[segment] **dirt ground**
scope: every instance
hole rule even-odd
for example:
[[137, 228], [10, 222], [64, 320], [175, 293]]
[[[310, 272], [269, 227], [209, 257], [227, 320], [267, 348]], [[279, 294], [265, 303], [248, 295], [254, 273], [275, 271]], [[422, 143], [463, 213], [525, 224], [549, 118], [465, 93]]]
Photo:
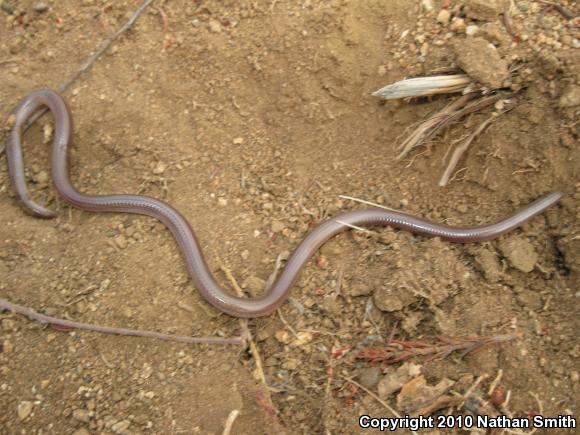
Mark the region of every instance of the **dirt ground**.
[[[447, 149], [498, 108], [489, 108], [457, 124], [399, 162], [395, 145], [421, 120], [444, 107], [455, 95], [386, 103], [370, 93], [403, 78], [454, 66], [453, 44], [468, 39], [457, 20], [455, 31], [440, 13], [442, 3], [401, 0], [262, 1], [170, 0], [154, 2], [128, 33], [63, 95], [71, 107], [75, 128], [71, 167], [73, 183], [88, 194], [140, 193], [165, 199], [187, 217], [198, 235], [211, 268], [223, 285], [230, 286], [219, 265], [225, 265], [249, 295], [260, 293], [280, 254], [292, 250], [314, 224], [338, 212], [364, 207], [339, 195], [353, 196], [452, 225], [473, 225], [494, 221], [550, 191], [564, 191], [562, 202], [500, 240], [462, 246], [381, 227], [369, 234], [351, 230], [329, 241], [310, 263], [279, 313], [250, 322], [276, 411], [268, 403], [251, 354], [237, 346], [199, 346], [86, 332], [61, 332], [8, 312], [0, 313], [0, 434], [221, 434], [229, 413], [240, 410], [231, 433], [359, 434], [358, 415], [393, 416], [382, 404], [347, 378], [351, 378], [406, 415], [400, 394], [383, 395], [379, 387], [400, 365], [372, 364], [358, 357], [363, 346], [384, 346], [393, 330], [398, 340], [433, 342], [438, 337], [521, 333], [520, 338], [459, 359], [458, 354], [430, 362], [415, 357], [428, 386], [450, 381], [454, 391], [463, 395], [479, 376], [487, 375], [478, 388], [483, 398], [499, 369], [503, 372], [497, 391], [510, 392], [509, 410], [517, 417], [542, 413], [547, 416], [578, 414], [579, 298], [580, 261], [578, 115], [579, 56], [577, 23], [535, 1], [514, 2], [512, 37], [494, 16], [488, 21], [500, 28], [495, 46], [506, 63], [523, 66], [508, 86], [519, 92], [506, 103], [510, 106], [470, 148], [457, 176], [445, 189], [437, 186]], [[209, 307], [192, 285], [174, 241], [161, 223], [134, 215], [90, 213], [66, 206], [59, 198], [49, 179], [48, 116], [27, 133], [24, 154], [32, 196], [60, 212], [54, 221], [26, 216], [12, 193], [4, 160], [0, 166], [0, 297], [53, 316], [92, 323], [191, 335], [237, 336], [240, 322]], [[99, 44], [121, 26], [141, 2], [100, 0], [10, 1], [0, 9], [0, 114], [4, 120], [22, 97], [40, 87], [58, 88]], [[464, 18], [483, 28], [486, 17]], [[439, 413], [466, 414], [466, 410], [443, 408]], [[559, 3], [577, 14], [573, 0]], [[169, 25], [164, 33], [161, 17], [165, 13]]]

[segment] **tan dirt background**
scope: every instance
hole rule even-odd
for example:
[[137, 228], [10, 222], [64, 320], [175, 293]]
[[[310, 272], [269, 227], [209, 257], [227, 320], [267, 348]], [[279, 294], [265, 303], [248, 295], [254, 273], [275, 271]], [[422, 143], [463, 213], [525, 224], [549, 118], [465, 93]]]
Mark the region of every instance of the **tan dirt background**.
[[[378, 238], [349, 232], [336, 237], [321, 250], [325, 259], [311, 262], [291, 295], [305, 311], [288, 302], [280, 309], [286, 322], [296, 331], [310, 332], [305, 343], [286, 341], [288, 330], [277, 315], [250, 321], [279, 413], [277, 421], [289, 433], [357, 433], [357, 417], [364, 412], [383, 417], [389, 413], [361, 390], [352, 398], [341, 374], [373, 384], [362, 377], [389, 374], [389, 368], [371, 369], [351, 351], [338, 365], [328, 394], [326, 366], [333, 348], [356, 347], [371, 337], [388, 336], [396, 323], [399, 339], [431, 339], [437, 335], [524, 333], [520, 341], [496, 346], [462, 360], [454, 357], [422, 366], [428, 382], [503, 372], [502, 386], [512, 394], [510, 407], [516, 416], [538, 411], [530, 391], [541, 397], [546, 416], [578, 412], [578, 327], [579, 163], [576, 108], [561, 109], [558, 103], [564, 84], [578, 82], [572, 66], [547, 74], [537, 52], [528, 55], [533, 76], [514, 109], [498, 119], [470, 150], [462, 166], [468, 168], [446, 188], [437, 187], [447, 146], [481, 121], [467, 121], [447, 131], [412, 161], [395, 161], [394, 144], [407, 128], [447, 104], [449, 97], [384, 103], [369, 94], [388, 83], [452, 64], [449, 46], [433, 47], [424, 63], [411, 51], [396, 59], [400, 32], [417, 24], [418, 1], [158, 1], [66, 95], [74, 120], [74, 150], [71, 157], [72, 181], [89, 193], [141, 193], [166, 199], [189, 219], [220, 282], [228, 284], [218, 265], [225, 264], [250, 294], [264, 284], [279, 253], [293, 249], [313, 224], [335, 213], [361, 206], [337, 196], [352, 195], [456, 226], [492, 222], [549, 191], [563, 190], [565, 198], [547, 213], [500, 240], [476, 245], [454, 245], [388, 229], [377, 229]], [[232, 409], [240, 409], [233, 434], [275, 433], [273, 418], [263, 405], [251, 355], [235, 347], [195, 346], [82, 332], [59, 332], [10, 313], [1, 313], [0, 338], [0, 433], [116, 433], [218, 434]], [[43, 141], [45, 118], [26, 135], [25, 160], [32, 196], [60, 212], [57, 220], [41, 220], [25, 215], [12, 194], [4, 161], [0, 169], [0, 296], [54, 316], [95, 323], [193, 335], [237, 335], [240, 323], [207, 305], [191, 284], [175, 243], [160, 222], [131, 215], [95, 214], [68, 207], [58, 197], [47, 176], [49, 148]], [[140, 1], [65, 0], [49, 2], [49, 12], [34, 12], [35, 1], [10, 2], [26, 14], [22, 23], [0, 10], [0, 113], [5, 120], [20, 98], [38, 87], [58, 88], [105, 37], [117, 30]], [[534, 269], [527, 273], [514, 267], [515, 257], [532, 252]], [[168, 15], [171, 46], [164, 50], [164, 35], [157, 6]], [[21, 421], [17, 409], [22, 402], [32, 402], [32, 411]], [[577, 49], [570, 48], [561, 58], [577, 59]], [[513, 244], [524, 247], [520, 254], [509, 251]]]

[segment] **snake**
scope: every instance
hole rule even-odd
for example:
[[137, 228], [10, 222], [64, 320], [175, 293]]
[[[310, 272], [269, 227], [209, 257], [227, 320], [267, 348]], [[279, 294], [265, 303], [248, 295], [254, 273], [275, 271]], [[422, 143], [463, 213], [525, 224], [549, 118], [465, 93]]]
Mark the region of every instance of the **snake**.
[[33, 200], [28, 193], [22, 153], [22, 134], [27, 121], [39, 109], [45, 107], [52, 113], [54, 128], [51, 158], [51, 175], [54, 186], [65, 202], [82, 210], [100, 212], [130, 213], [149, 216], [158, 219], [170, 230], [181, 252], [193, 284], [207, 302], [222, 312], [235, 317], [251, 318], [269, 315], [285, 302], [309, 260], [324, 243], [339, 233], [357, 227], [381, 227], [388, 226], [424, 236], [438, 237], [443, 240], [456, 243], [474, 243], [494, 239], [517, 228], [559, 201], [563, 194], [559, 192], [548, 193], [495, 223], [477, 226], [455, 227], [433, 222], [401, 211], [387, 209], [376, 206], [344, 212], [326, 219], [309, 232], [296, 247], [277, 278], [262, 294], [251, 298], [236, 295], [219, 285], [209, 268], [195, 233], [186, 218], [173, 207], [164, 201], [149, 196], [128, 194], [100, 195], [88, 195], [79, 191], [73, 186], [69, 177], [68, 151], [71, 145], [72, 125], [71, 113], [64, 99], [52, 89], [42, 89], [33, 92], [23, 98], [11, 113], [12, 128], [6, 142], [6, 152], [10, 182], [25, 211], [34, 216], [42, 218], [54, 218], [56, 213]]

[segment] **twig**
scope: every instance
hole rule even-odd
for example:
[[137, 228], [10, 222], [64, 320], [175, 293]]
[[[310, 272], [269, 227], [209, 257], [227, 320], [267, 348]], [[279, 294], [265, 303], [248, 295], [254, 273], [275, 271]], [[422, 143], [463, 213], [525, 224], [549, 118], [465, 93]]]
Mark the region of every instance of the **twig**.
[[231, 432], [232, 427], [236, 419], [240, 413], [240, 411], [236, 409], [232, 411], [231, 411], [228, 417], [224, 426], [224, 431], [223, 429], [222, 435], [229, 435]]
[[[242, 318], [239, 321], [243, 332], [242, 333], [248, 344], [251, 353], [255, 362], [256, 368], [255, 372], [257, 373], [259, 379], [263, 386], [263, 391], [258, 392], [261, 398], [263, 395], [264, 408], [274, 417], [276, 417], [278, 411], [273, 402], [264, 372], [262, 360], [256, 344], [248, 325], [248, 319]], [[222, 263], [220, 267], [232, 285], [236, 293], [240, 297], [244, 297], [244, 294], [230, 270]], [[277, 419], [275, 424], [278, 424]]]
[[[347, 376], [341, 375], [346, 381], [355, 385], [364, 391], [386, 408], [390, 412], [397, 418], [401, 418], [401, 415], [388, 404], [384, 401], [378, 396], [371, 391]], [[409, 429], [412, 434], [417, 435], [417, 432]]]
[[[121, 35], [132, 27], [136, 21], [145, 10], [154, 0], [145, 0], [130, 17], [127, 22], [114, 33], [106, 39], [97, 47], [96, 51], [83, 62], [80, 67], [74, 75], [66, 81], [58, 88], [58, 92], [61, 94], [67, 91], [74, 82], [83, 74], [90, 70], [93, 65], [110, 47]], [[47, 112], [48, 108], [43, 108], [31, 116], [23, 128], [23, 131], [27, 131], [31, 126], [35, 122]], [[5, 146], [0, 149], [0, 155], [4, 152]]]
[[7, 310], [27, 317], [40, 323], [52, 325], [63, 328], [65, 330], [70, 328], [74, 329], [85, 330], [102, 333], [111, 334], [152, 338], [170, 341], [174, 341], [192, 344], [227, 344], [246, 345], [243, 337], [228, 338], [210, 337], [195, 337], [166, 334], [153, 331], [136, 330], [132, 329], [111, 327], [96, 325], [66, 320], [52, 317], [41, 314], [30, 308], [14, 304], [4, 299], [0, 299], [0, 310]]
[[478, 127], [461, 145], [456, 148], [451, 157], [449, 163], [442, 176], [439, 182], [439, 186], [443, 187], [447, 185], [452, 174], [457, 164], [463, 155], [477, 136], [483, 132], [497, 117], [497, 115], [492, 115], [492, 116], [479, 125]]
[[491, 396], [494, 391], [499, 383], [503, 375], [503, 370], [501, 369], [499, 369], [496, 377], [492, 382], [489, 387], [488, 392], [488, 396]]
[[278, 309], [276, 310], [278, 314], [280, 319], [287, 329], [293, 334], [295, 338], [299, 339], [299, 337], [296, 331], [284, 318], [280, 309]]

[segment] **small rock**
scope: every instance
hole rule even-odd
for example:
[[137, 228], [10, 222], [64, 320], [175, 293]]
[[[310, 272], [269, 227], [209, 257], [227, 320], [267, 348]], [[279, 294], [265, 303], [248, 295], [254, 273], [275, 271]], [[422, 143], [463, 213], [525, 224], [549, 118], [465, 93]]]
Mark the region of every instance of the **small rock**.
[[77, 409], [73, 411], [72, 415], [75, 420], [85, 423], [88, 423], [90, 420], [90, 416], [89, 411], [88, 411], [84, 409]]
[[167, 165], [162, 162], [158, 162], [153, 171], [154, 174], [157, 175], [163, 174], [167, 168]]
[[292, 339], [291, 335], [290, 334], [286, 329], [282, 329], [277, 331], [276, 330], [275, 337], [280, 343], [285, 344], [289, 344]]
[[49, 178], [48, 172], [46, 170], [42, 170], [33, 176], [34, 181], [39, 184], [45, 184], [48, 182]]
[[219, 33], [222, 31], [222, 27], [220, 23], [218, 21], [211, 19], [208, 24], [209, 29], [210, 31], [215, 33]]
[[238, 145], [239, 145], [244, 143], [244, 139], [242, 137], [238, 137], [233, 139], [233, 144]]
[[279, 233], [283, 231], [285, 227], [284, 224], [279, 221], [275, 220], [271, 222], [271, 228], [272, 232], [277, 233]]
[[431, 12], [434, 9], [433, 0], [422, 0], [421, 3], [422, 8], [427, 12]]
[[49, 7], [47, 4], [43, 3], [36, 3], [33, 8], [35, 12], [42, 13], [48, 11]]
[[242, 284], [242, 288], [248, 291], [254, 297], [259, 295], [263, 293], [265, 288], [266, 282], [262, 279], [258, 277], [252, 275], [245, 280]]
[[120, 249], [124, 249], [128, 246], [128, 242], [124, 235], [120, 235], [114, 238], [115, 243]]
[[309, 332], [305, 331], [299, 331], [301, 332], [297, 332], [296, 336], [292, 342], [291, 341], [291, 346], [294, 347], [300, 347], [305, 345], [311, 342], [313, 338], [313, 334]]
[[12, 353], [14, 349], [14, 345], [10, 342], [11, 341], [5, 340], [0, 348], [0, 351], [4, 353]]
[[486, 279], [491, 282], [497, 282], [501, 274], [501, 269], [496, 254], [485, 248], [481, 248], [475, 255], [475, 260], [477, 264], [483, 273]]
[[460, 18], [454, 17], [451, 22], [450, 29], [455, 32], [462, 32], [466, 30], [466, 24], [464, 19]]
[[2, 329], [5, 331], [11, 331], [16, 330], [14, 320], [6, 318], [1, 320]]
[[491, 43], [498, 46], [505, 46], [507, 47], [511, 45], [512, 41], [510, 37], [506, 32], [504, 28], [497, 23], [487, 23], [480, 27], [481, 32], [480, 33], [482, 37]]
[[475, 36], [479, 31], [479, 26], [475, 25], [470, 25], [465, 28], [465, 32], [467, 36]]
[[421, 366], [407, 362], [401, 366], [394, 372], [384, 377], [378, 384], [378, 394], [381, 399], [386, 399], [399, 390], [411, 379], [420, 375], [421, 373]]
[[359, 371], [358, 378], [360, 384], [364, 387], [370, 390], [374, 389], [374, 388], [379, 382], [381, 371], [378, 367], [371, 367], [367, 368], [364, 368]]
[[492, 21], [496, 20], [498, 16], [509, 8], [510, 4], [510, 0], [465, 0], [464, 4], [465, 6], [465, 13], [467, 17], [482, 21]]
[[445, 25], [450, 22], [451, 15], [450, 11], [446, 9], [441, 9], [437, 17], [437, 22], [439, 22], [441, 24]]
[[478, 37], [456, 41], [453, 46], [457, 64], [461, 68], [471, 77], [490, 89], [496, 89], [501, 87], [509, 75], [507, 62], [502, 59], [496, 49], [485, 39]]
[[354, 284], [346, 287], [344, 292], [353, 297], [364, 296], [371, 294], [373, 291], [373, 286], [367, 283], [356, 283]]
[[228, 205], [228, 200], [225, 198], [218, 198], [218, 205], [224, 207]]
[[77, 429], [73, 434], [74, 435], [90, 435], [90, 432], [88, 430], [84, 428], [79, 428], [81, 429]]
[[538, 260], [538, 256], [532, 244], [527, 239], [514, 238], [502, 240], [500, 243], [499, 247], [502, 254], [508, 259], [512, 266], [521, 271], [527, 273], [532, 271]]
[[249, 250], [245, 250], [241, 253], [241, 257], [243, 260], [247, 260], [249, 258], [250, 254]]
[[12, 15], [14, 13], [15, 9], [16, 8], [12, 5], [4, 1], [3, 0], [0, 4], [0, 9], [8, 14]]
[[402, 387], [401, 391], [397, 397], [397, 408], [406, 413], [410, 413], [431, 404], [448, 391], [453, 386], [455, 382], [444, 377], [437, 385], [433, 386], [428, 385], [422, 374], [408, 382]]
[[111, 430], [115, 433], [122, 433], [124, 432], [130, 427], [131, 423], [129, 420], [122, 420], [112, 425]]
[[564, 91], [559, 101], [559, 107], [564, 108], [575, 107], [580, 105], [580, 85], [570, 84]]
[[29, 401], [23, 401], [19, 403], [17, 410], [18, 416], [21, 421], [24, 420], [29, 417], [32, 412], [33, 408], [33, 403]]

